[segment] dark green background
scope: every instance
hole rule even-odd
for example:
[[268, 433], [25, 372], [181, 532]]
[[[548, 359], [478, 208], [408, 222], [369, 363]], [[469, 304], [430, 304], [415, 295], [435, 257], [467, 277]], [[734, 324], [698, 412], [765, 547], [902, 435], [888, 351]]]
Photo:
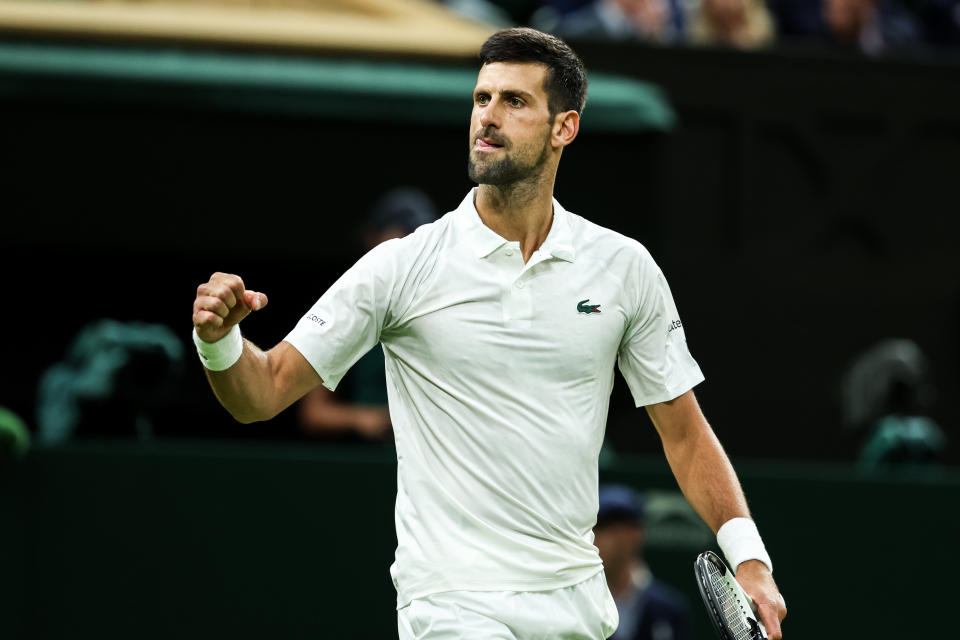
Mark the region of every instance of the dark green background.
[[[591, 68], [651, 79], [661, 87], [676, 118], [672, 126], [605, 128], [587, 107], [580, 139], [564, 155], [556, 192], [566, 207], [642, 241], [664, 267], [684, 319], [688, 339], [708, 378], [697, 393], [743, 478], [790, 608], [787, 630], [795, 639], [950, 637], [960, 485], [956, 471], [864, 475], [851, 470], [859, 440], [841, 427], [838, 380], [855, 353], [884, 337], [910, 337], [928, 352], [937, 393], [931, 412], [955, 441], [960, 383], [960, 227], [955, 183], [960, 157], [960, 67], [950, 61], [865, 59], [840, 55], [723, 52], [585, 45], [578, 47]], [[0, 160], [4, 165], [0, 259], [5, 305], [0, 331], [6, 338], [0, 401], [32, 422], [36, 380], [87, 322], [103, 316], [168, 324], [187, 340], [192, 292], [213, 270], [235, 271], [272, 298], [269, 309], [244, 323], [247, 335], [264, 346], [275, 343], [356, 255], [357, 225], [377, 196], [392, 185], [417, 184], [445, 210], [455, 207], [470, 186], [464, 173], [469, 100], [423, 105], [408, 92], [399, 116], [385, 93], [330, 92], [272, 76], [277, 59], [260, 60], [271, 72], [219, 83], [214, 76], [103, 75], [65, 70], [62, 59], [8, 56], [0, 71]], [[393, 592], [387, 571], [392, 556], [394, 471], [391, 451], [321, 450], [307, 445], [198, 443], [141, 446], [94, 445], [37, 451], [20, 463], [0, 466], [0, 636], [6, 638], [393, 637]], [[216, 406], [196, 365], [177, 404], [154, 420], [159, 437], [296, 438], [289, 414], [266, 425], [239, 427]], [[613, 448], [653, 457], [622, 456], [603, 476], [645, 488], [673, 488], [653, 432], [620, 385], [612, 398], [608, 435]], [[655, 573], [693, 594], [692, 563], [698, 549], [653, 548], [649, 557]], [[207, 52], [196, 59], [236, 71], [236, 58]], [[183, 50], [162, 50], [160, 71], [183, 62]], [[213, 244], [210, 228], [233, 225]], [[710, 638], [701, 615], [699, 639]], [[25, 45], [11, 40], [0, 53]]]
[[[394, 593], [388, 571], [396, 541], [392, 519], [396, 466], [390, 448], [368, 450], [195, 443], [148, 446], [91, 445], [41, 451], [0, 471], [0, 542], [2, 549], [0, 632], [4, 638], [386, 638], [395, 637]], [[955, 545], [960, 535], [960, 514], [956, 508], [960, 477], [957, 473], [862, 474], [831, 465], [762, 464], [740, 461], [738, 465], [746, 492], [776, 565], [776, 575], [790, 607], [789, 638], [891, 638], [948, 637], [948, 613], [955, 598]], [[653, 548], [647, 554], [655, 574], [682, 589], [694, 605], [698, 639], [713, 637], [697, 597], [691, 568], [698, 548]], [[601, 473], [602, 480], [628, 483], [641, 489], [676, 490], [672, 477], [659, 458], [630, 458]]]

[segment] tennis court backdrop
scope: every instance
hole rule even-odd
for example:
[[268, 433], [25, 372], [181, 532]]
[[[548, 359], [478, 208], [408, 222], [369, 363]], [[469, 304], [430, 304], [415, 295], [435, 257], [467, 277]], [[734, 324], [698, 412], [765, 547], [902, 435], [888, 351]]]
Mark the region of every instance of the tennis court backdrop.
[[[857, 58], [631, 48], [583, 43], [578, 47], [595, 73], [581, 137], [565, 154], [557, 196], [569, 208], [645, 242], [669, 275], [695, 352], [708, 378], [699, 395], [738, 468], [773, 553], [791, 612], [787, 628], [793, 638], [941, 636], [954, 589], [947, 580], [958, 568], [949, 548], [960, 536], [957, 511], [960, 481], [952, 469], [886, 475], [852, 471], [857, 442], [841, 430], [837, 385], [844, 366], [857, 352], [885, 336], [913, 337], [928, 353], [941, 394], [931, 411], [947, 429], [960, 422], [960, 408], [951, 399], [960, 384], [960, 261], [954, 175], [960, 163], [960, 67], [949, 61], [865, 61]], [[469, 186], [463, 164], [473, 65], [427, 52], [397, 60], [294, 46], [279, 51], [154, 39], [107, 42], [61, 33], [37, 37], [35, 25], [0, 39], [0, 152], [6, 165], [0, 264], [8, 300], [31, 300], [38, 282], [67, 281], [84, 295], [70, 307], [30, 318], [41, 341], [9, 340], [0, 402], [30, 419], [35, 381], [85, 323], [105, 315], [183, 327], [185, 305], [199, 278], [226, 265], [263, 283], [272, 307], [247, 329], [254, 341], [271, 343], [354, 256], [348, 242], [358, 218], [384, 189], [401, 184], [422, 186], [444, 209], [457, 204]], [[148, 446], [79, 444], [0, 465], [0, 637], [18, 639], [73, 637], [392, 637], [393, 465], [390, 450], [323, 450], [301, 445], [160, 442]], [[674, 491], [651, 428], [621, 388], [611, 401], [610, 438], [616, 449], [648, 454], [622, 457], [602, 477], [660, 491]], [[197, 368], [176, 416], [180, 435], [218, 424], [221, 433], [236, 429], [215, 405]], [[650, 549], [653, 570], [694, 597], [691, 562], [699, 550], [679, 542]], [[212, 251], [194, 226], [214, 212], [258, 239], [255, 253], [227, 246]], [[146, 280], [159, 303], [118, 308], [115, 292], [134, 290]], [[11, 311], [0, 318], [3, 336], [23, 335], [21, 317]], [[402, 147], [416, 150], [398, 161], [384, 150]], [[711, 637], [701, 618], [698, 639]]]
[[[147, 446], [78, 446], [39, 452], [18, 465], [0, 468], [0, 542], [5, 554], [0, 580], [0, 633], [11, 640], [73, 637], [184, 638], [395, 638], [394, 593], [388, 570], [396, 540], [391, 526], [396, 470], [391, 450], [317, 450], [300, 446], [195, 444]], [[950, 559], [960, 532], [960, 515], [955, 508], [959, 474], [858, 474], [838, 465], [740, 463], [742, 479], [773, 555], [791, 612], [787, 628], [792, 638], [887, 638], [944, 637], [946, 621], [930, 612], [948, 611], [956, 592], [951, 582], [956, 563]], [[692, 568], [700, 548], [695, 538], [677, 538], [651, 545], [646, 554], [655, 573], [686, 593], [693, 605], [698, 639], [713, 637], [698, 603]], [[601, 473], [603, 480], [629, 483], [646, 491], [675, 492], [674, 482], [662, 460], [652, 458], [626, 459]]]

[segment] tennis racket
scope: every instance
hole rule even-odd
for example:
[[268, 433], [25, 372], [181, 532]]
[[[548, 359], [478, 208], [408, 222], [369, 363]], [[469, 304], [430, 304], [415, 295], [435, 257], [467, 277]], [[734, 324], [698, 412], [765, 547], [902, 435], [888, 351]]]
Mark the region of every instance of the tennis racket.
[[735, 579], [733, 573], [717, 555], [709, 551], [705, 551], [698, 556], [695, 563], [695, 572], [699, 590], [711, 620], [721, 640], [766, 640], [768, 636], [765, 627], [759, 619], [754, 602], [743, 590]]

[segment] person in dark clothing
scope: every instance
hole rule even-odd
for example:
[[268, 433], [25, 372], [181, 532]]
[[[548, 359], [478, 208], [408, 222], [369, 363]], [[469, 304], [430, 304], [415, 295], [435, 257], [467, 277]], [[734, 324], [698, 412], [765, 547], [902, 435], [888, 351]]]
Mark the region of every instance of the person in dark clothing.
[[813, 2], [806, 0], [772, 0], [769, 6], [775, 17], [780, 35], [787, 39], [813, 39], [831, 43], [833, 46], [850, 48], [872, 55], [915, 50], [926, 46], [926, 39], [922, 24], [901, 0], [820, 0]]
[[597, 0], [565, 15], [557, 15], [555, 24], [543, 25], [552, 32], [570, 38], [613, 40], [636, 40], [663, 44], [682, 41], [685, 30], [684, 12], [680, 0]]
[[630, 488], [617, 485], [602, 485], [599, 494], [599, 508], [594, 542], [603, 561], [607, 582], [616, 603], [620, 619], [619, 627], [610, 640], [689, 640], [691, 636], [689, 606], [682, 595], [653, 577], [643, 558], [642, 552], [644, 541], [644, 504], [642, 498]]
[[[344, 378], [336, 393], [320, 386], [308, 393], [300, 402], [298, 417], [301, 429], [312, 437], [331, 442], [359, 442], [386, 441], [392, 438], [392, 427], [387, 406], [387, 386], [383, 350], [375, 347], [364, 355]], [[363, 243], [365, 252], [387, 240], [405, 237], [420, 226], [435, 221], [437, 216], [435, 205], [427, 194], [414, 187], [401, 187], [387, 192], [377, 200], [363, 229]]]

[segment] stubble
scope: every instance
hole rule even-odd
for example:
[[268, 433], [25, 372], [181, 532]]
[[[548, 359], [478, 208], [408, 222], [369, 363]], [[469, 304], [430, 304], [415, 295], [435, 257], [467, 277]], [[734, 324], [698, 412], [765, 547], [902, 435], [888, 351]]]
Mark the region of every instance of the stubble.
[[[532, 145], [527, 148], [513, 150], [510, 144], [505, 145], [497, 158], [485, 158], [483, 154], [491, 155], [491, 152], [476, 152], [471, 148], [468, 154], [468, 176], [474, 183], [505, 187], [526, 181], [540, 174], [548, 157], [549, 130], [539, 149]], [[471, 144], [478, 137], [474, 136], [471, 140]]]

